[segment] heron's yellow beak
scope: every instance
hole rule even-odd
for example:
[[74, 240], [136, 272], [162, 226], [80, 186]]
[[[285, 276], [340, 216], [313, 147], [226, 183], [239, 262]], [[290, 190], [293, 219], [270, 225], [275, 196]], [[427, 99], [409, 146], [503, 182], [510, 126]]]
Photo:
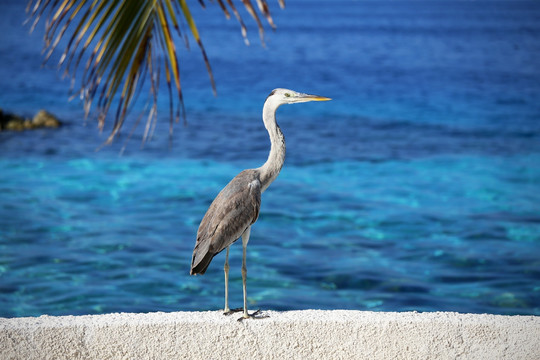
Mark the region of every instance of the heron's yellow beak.
[[304, 101], [326, 101], [333, 100], [330, 98], [317, 95], [312, 95], [306, 94], [301, 97], [304, 99], [306, 100]]

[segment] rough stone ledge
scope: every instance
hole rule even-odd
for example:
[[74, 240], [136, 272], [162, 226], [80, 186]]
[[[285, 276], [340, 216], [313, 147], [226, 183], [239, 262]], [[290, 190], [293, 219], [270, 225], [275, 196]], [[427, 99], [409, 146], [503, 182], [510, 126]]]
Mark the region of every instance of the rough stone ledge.
[[444, 312], [422, 313], [411, 312], [395, 313], [384, 312], [303, 310], [282, 312], [267, 311], [268, 318], [237, 322], [239, 315], [225, 316], [217, 311], [134, 314], [129, 313], [98, 315], [25, 318], [0, 318], [0, 359], [220, 359], [517, 359], [540, 359], [540, 316], [510, 316], [448, 313]]

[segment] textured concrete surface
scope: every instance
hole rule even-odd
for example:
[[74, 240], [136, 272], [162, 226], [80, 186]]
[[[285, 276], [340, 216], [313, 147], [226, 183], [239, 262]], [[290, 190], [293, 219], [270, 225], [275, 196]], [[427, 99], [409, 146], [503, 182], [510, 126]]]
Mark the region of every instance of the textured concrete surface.
[[134, 314], [127, 313], [90, 316], [76, 316], [25, 318], [0, 318], [0, 359], [253, 359], [540, 359], [540, 316], [507, 316], [448, 313], [383, 313], [379, 312], [306, 310], [308, 311], [266, 312], [268, 318], [237, 322], [239, 315], [225, 316], [218, 312], [189, 312]]

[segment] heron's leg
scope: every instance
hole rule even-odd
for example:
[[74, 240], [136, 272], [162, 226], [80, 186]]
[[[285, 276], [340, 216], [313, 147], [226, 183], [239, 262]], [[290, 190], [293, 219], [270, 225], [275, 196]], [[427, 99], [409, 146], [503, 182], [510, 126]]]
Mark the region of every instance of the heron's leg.
[[229, 264], [228, 260], [229, 256], [229, 251], [230, 247], [227, 247], [226, 252], [226, 257], [224, 266], [225, 282], [225, 300], [224, 315], [230, 315], [236, 312], [242, 311], [244, 309], [240, 308], [230, 309], [228, 303], [228, 286]]
[[226, 315], [230, 315], [235, 313], [236, 312], [242, 311], [242, 308], [238, 309], [232, 309], [232, 311], [229, 307], [229, 250], [230, 246], [228, 247], [227, 248], [227, 253], [225, 256], [225, 265], [223, 266], [223, 270], [225, 273], [225, 309], [223, 309], [223, 314]]
[[243, 312], [243, 316], [237, 320], [241, 321], [244, 319], [253, 318], [257, 319], [269, 317], [266, 315], [261, 315], [261, 311], [258, 310], [251, 314], [248, 313], [247, 304], [247, 293], [246, 284], [247, 278], [246, 255], [246, 250], [250, 235], [250, 226], [242, 236], [243, 253], [242, 268], [243, 292], [244, 307]]
[[247, 306], [247, 295], [246, 282], [247, 278], [246, 255], [246, 250], [250, 235], [250, 231], [251, 227], [248, 227], [247, 229], [242, 236], [243, 255], [242, 258], [242, 267], [241, 269], [243, 285], [243, 299], [244, 303], [243, 310], [244, 312], [243, 317], [245, 318], [249, 318], [249, 316]]
[[227, 247], [226, 252], [226, 257], [224, 266], [225, 286], [225, 300], [224, 313], [226, 314], [230, 312], [230, 309], [228, 303], [228, 286], [229, 268], [229, 264], [228, 260], [229, 256], [229, 248], [231, 247]]

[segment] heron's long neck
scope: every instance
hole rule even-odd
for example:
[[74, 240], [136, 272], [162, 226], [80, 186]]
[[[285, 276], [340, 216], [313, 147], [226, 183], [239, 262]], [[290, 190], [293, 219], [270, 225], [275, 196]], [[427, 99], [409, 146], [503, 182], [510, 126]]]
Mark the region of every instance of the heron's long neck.
[[278, 176], [284, 163], [286, 149], [284, 136], [276, 122], [275, 114], [278, 107], [267, 101], [263, 108], [263, 121], [269, 135], [271, 143], [271, 149], [267, 160], [262, 167], [258, 168], [261, 172], [260, 177], [261, 177], [262, 191], [265, 191], [268, 187]]

